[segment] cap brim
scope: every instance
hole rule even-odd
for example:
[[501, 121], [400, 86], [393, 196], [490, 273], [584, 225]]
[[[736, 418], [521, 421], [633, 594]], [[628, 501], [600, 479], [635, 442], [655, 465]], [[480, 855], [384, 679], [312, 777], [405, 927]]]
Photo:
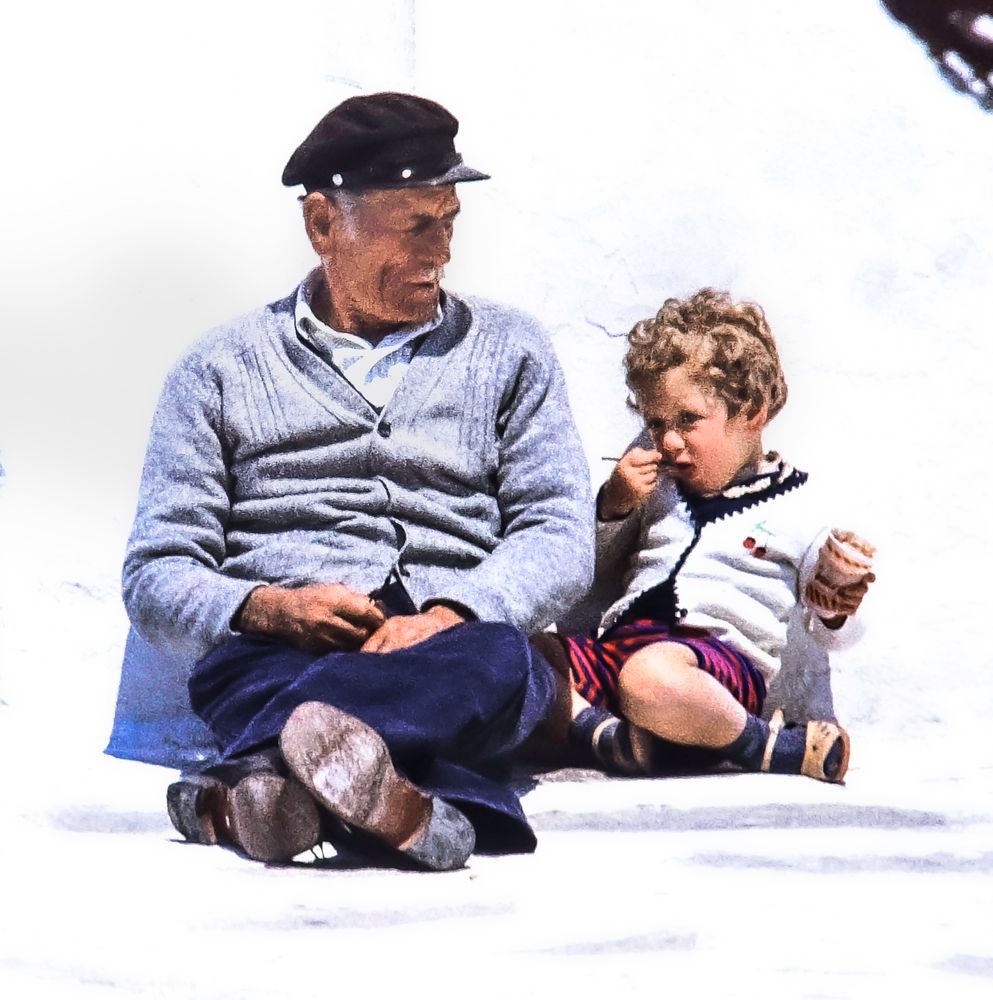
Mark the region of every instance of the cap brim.
[[441, 175], [418, 182], [421, 184], [434, 186], [490, 179], [489, 175], [461, 163], [455, 165]]

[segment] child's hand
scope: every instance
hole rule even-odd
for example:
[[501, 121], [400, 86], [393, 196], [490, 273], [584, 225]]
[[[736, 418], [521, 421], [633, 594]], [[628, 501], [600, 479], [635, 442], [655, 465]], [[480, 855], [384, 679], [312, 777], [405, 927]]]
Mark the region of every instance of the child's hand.
[[618, 462], [600, 494], [598, 515], [602, 520], [609, 520], [624, 517], [643, 504], [655, 487], [658, 475], [658, 466], [663, 456], [657, 451], [635, 447], [628, 451]]

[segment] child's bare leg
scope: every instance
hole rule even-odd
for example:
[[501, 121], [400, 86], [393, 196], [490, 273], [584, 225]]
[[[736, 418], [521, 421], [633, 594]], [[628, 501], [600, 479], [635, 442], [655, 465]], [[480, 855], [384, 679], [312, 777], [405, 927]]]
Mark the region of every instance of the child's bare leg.
[[634, 724], [672, 742], [687, 745], [719, 749], [730, 745], [744, 730], [748, 714], [724, 686], [698, 666], [696, 655], [689, 647], [676, 643], [656, 643], [635, 653], [622, 668], [619, 680], [622, 713]]
[[605, 709], [595, 708], [577, 691], [571, 682], [568, 658], [559, 640], [548, 632], [530, 636], [531, 645], [546, 658], [555, 671], [557, 683], [556, 698], [545, 720], [523, 746], [523, 755], [546, 763], [587, 765], [593, 762], [609, 771], [630, 774], [647, 774], [650, 754], [650, 735], [643, 736], [636, 749], [635, 729]]
[[539, 633], [530, 637], [531, 644], [551, 665], [555, 674], [555, 698], [545, 718], [520, 749], [520, 756], [546, 764], [565, 765], [571, 762], [568, 741], [569, 726], [575, 713], [575, 699], [579, 699], [584, 706], [588, 704], [575, 693], [569, 679], [569, 666], [564, 650], [555, 636], [548, 633]]
[[831, 722], [810, 722], [803, 726], [771, 727], [769, 722], [747, 712], [723, 685], [698, 666], [694, 650], [677, 643], [656, 643], [641, 650], [629, 659], [618, 676], [622, 713], [636, 725], [671, 742], [719, 750], [729, 760], [749, 771], [768, 771], [787, 774], [803, 774], [823, 780], [841, 781], [848, 763], [848, 735]]

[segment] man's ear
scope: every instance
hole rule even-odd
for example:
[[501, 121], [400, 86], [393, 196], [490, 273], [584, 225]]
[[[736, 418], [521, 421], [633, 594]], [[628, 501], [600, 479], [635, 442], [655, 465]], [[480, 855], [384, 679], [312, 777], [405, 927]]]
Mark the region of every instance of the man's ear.
[[768, 404], [763, 403], [759, 409], [747, 419], [746, 424], [749, 430], [760, 431], [764, 429], [768, 422]]
[[337, 208], [326, 196], [319, 192], [310, 192], [303, 201], [303, 213], [306, 232], [315, 251], [322, 259], [331, 255], [334, 248], [333, 226], [337, 213]]

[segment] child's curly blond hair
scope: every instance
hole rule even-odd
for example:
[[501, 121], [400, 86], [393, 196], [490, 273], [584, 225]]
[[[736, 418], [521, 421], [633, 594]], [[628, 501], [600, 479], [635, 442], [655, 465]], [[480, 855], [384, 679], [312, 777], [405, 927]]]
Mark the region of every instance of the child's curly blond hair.
[[633, 394], [632, 405], [637, 409], [638, 389], [654, 383], [667, 371], [686, 364], [690, 366], [690, 377], [704, 389], [714, 392], [725, 404], [730, 418], [743, 411], [749, 418], [767, 404], [769, 420], [785, 405], [788, 393], [775, 342], [762, 308], [752, 301], [735, 302], [727, 292], [705, 287], [687, 299], [668, 298], [654, 318], [638, 322], [628, 335], [628, 348], [624, 361], [627, 384]]

